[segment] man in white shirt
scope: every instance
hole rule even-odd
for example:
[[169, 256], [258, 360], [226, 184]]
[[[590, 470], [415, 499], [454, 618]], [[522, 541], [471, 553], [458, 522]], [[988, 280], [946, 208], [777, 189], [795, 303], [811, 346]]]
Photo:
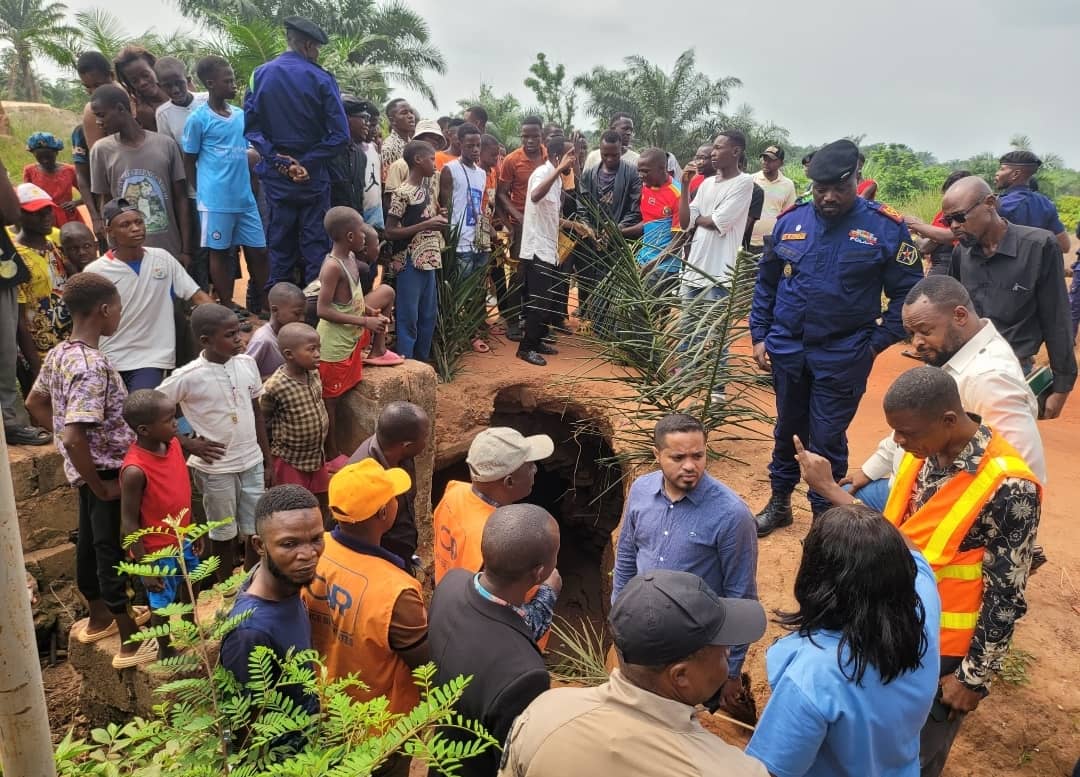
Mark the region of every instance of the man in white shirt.
[[100, 346], [122, 377], [129, 391], [146, 388], [156, 388], [167, 372], [176, 366], [176, 331], [173, 318], [173, 298], [188, 300], [197, 305], [212, 302], [211, 298], [196, 285], [176, 259], [165, 250], [145, 246], [145, 224], [142, 214], [135, 205], [122, 198], [110, 201], [102, 208], [102, 215], [112, 248], [108, 253], [87, 265], [84, 271], [97, 273], [111, 280], [118, 289], [123, 305], [119, 328], [114, 335], [102, 338]]
[[779, 145], [770, 145], [761, 155], [761, 169], [753, 175], [753, 180], [764, 192], [765, 197], [760, 218], [754, 224], [750, 241], [751, 251], [759, 254], [763, 248], [764, 236], [771, 235], [778, 215], [793, 205], [796, 199], [795, 184], [781, 172], [785, 156], [784, 150]]
[[[703, 297], [708, 300], [719, 300], [728, 296], [729, 290], [726, 285], [732, 272], [745, 231], [754, 186], [752, 176], [740, 170], [739, 162], [745, 150], [746, 140], [742, 132], [735, 130], [725, 130], [718, 135], [713, 143], [712, 160], [715, 175], [703, 181], [690, 201], [690, 181], [697, 172], [697, 165], [691, 162], [683, 172], [679, 209], [680, 226], [684, 231], [694, 228], [686, 265], [682, 274], [682, 296], [688, 299]], [[718, 385], [713, 388], [714, 400], [723, 396], [723, 387]]]
[[523, 217], [521, 246], [519, 256], [525, 269], [525, 285], [529, 295], [524, 304], [525, 330], [517, 352], [517, 357], [537, 366], [546, 366], [543, 356], [556, 354], [557, 350], [542, 341], [557, 316], [552, 289], [558, 282], [558, 240], [563, 187], [561, 183], [562, 176], [570, 170], [575, 158], [574, 148], [567, 144], [562, 136], [554, 136], [547, 141], [547, 160], [532, 172], [528, 181], [526, 201]]
[[[915, 354], [928, 364], [942, 368], [956, 380], [965, 410], [980, 416], [983, 423], [998, 433], [1019, 452], [1034, 473], [1044, 485], [1047, 479], [1046, 461], [1037, 423], [1037, 400], [1028, 385], [1012, 348], [988, 319], [979, 319], [965, 286], [951, 276], [932, 275], [917, 283], [907, 295], [902, 311], [903, 325], [911, 337]], [[883, 510], [892, 480], [905, 453], [890, 436], [882, 440], [874, 454], [858, 469], [851, 471], [842, 483], [849, 483], [856, 497], [869, 506]]]

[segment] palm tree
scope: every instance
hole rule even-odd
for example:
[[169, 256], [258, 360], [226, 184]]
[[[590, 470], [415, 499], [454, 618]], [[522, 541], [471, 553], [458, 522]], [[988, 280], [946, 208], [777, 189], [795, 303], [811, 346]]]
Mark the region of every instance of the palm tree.
[[[177, 0], [182, 13], [205, 24], [214, 31], [222, 33], [225, 19], [241, 25], [265, 25], [280, 28], [284, 17], [296, 14], [306, 16], [326, 30], [333, 40], [349, 41], [350, 48], [343, 57], [340, 43], [333, 43], [334, 50], [328, 52], [330, 62], [337, 64], [347, 61], [361, 70], [343, 68], [344, 80], [359, 86], [367, 84], [378, 93], [379, 83], [374, 77], [375, 71], [381, 72], [383, 91], [390, 83], [417, 90], [435, 106], [434, 92], [427, 80], [427, 72], [445, 73], [446, 64], [441, 52], [432, 44], [430, 30], [425, 20], [401, 0], [388, 0], [380, 4], [373, 0], [300, 0], [293, 2], [278, 0]], [[366, 96], [381, 98], [379, 93]]]
[[638, 136], [646, 143], [670, 151], [684, 161], [692, 156], [701, 138], [706, 137], [721, 117], [721, 110], [729, 101], [731, 90], [742, 85], [737, 77], [725, 77], [714, 80], [696, 70], [695, 50], [689, 49], [680, 54], [670, 75], [638, 54], [624, 59], [626, 67], [620, 71], [597, 66], [587, 74], [578, 77], [574, 83], [586, 93], [586, 113], [597, 118], [601, 127], [606, 128], [610, 116], [619, 111], [628, 113], [634, 118]]
[[495, 137], [510, 151], [520, 145], [519, 138], [521, 120], [530, 113], [539, 113], [539, 111], [526, 111], [519, 100], [511, 93], [496, 95], [491, 85], [487, 83], [481, 83], [478, 94], [458, 100], [458, 106], [464, 111], [475, 105], [483, 106], [488, 114], [487, 132]]
[[8, 94], [21, 96], [35, 102], [41, 100], [41, 90], [34, 73], [33, 61], [35, 57], [42, 57], [62, 63], [65, 55], [62, 43], [66, 36], [75, 32], [65, 21], [68, 9], [63, 3], [44, 0], [0, 0], [0, 41], [6, 42], [15, 53], [8, 75], [7, 90]]

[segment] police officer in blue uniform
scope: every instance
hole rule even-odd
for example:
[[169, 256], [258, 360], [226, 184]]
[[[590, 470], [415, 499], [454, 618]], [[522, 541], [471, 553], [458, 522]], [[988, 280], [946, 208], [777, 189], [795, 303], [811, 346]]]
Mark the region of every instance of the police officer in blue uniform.
[[314, 280], [331, 245], [322, 223], [330, 204], [329, 161], [345, 151], [350, 135], [337, 81], [317, 64], [320, 47], [328, 42], [327, 34], [310, 20], [291, 16], [284, 21], [288, 50], [255, 70], [244, 102], [246, 138], [262, 157], [256, 168], [268, 203], [267, 235], [270, 261], [269, 286], [281, 281], [293, 281], [298, 260], [302, 259], [302, 274], [304, 283]]
[[[805, 447], [827, 458], [838, 481], [846, 474], [848, 456], [846, 430], [857, 409], [876, 355], [905, 336], [900, 313], [905, 296], [922, 276], [921, 262], [902, 215], [888, 206], [856, 196], [857, 145], [848, 140], [838, 140], [816, 151], [807, 170], [812, 183], [812, 201], [795, 205], [779, 217], [772, 236], [772, 246], [760, 261], [750, 320], [754, 357], [762, 369], [772, 370], [777, 406], [774, 449], [769, 471], [773, 496], [756, 518], [759, 537], [792, 523], [791, 495], [800, 477], [792, 436], [798, 435]], [[812, 491], [809, 498], [815, 516], [829, 507], [827, 501]], [[882, 313], [882, 292], [890, 299], [887, 310]]]
[[1034, 188], [1032, 178], [1043, 163], [1034, 153], [1024, 150], [1014, 150], [1003, 155], [999, 160], [999, 168], [995, 175], [995, 184], [998, 191], [998, 210], [1002, 217], [1014, 224], [1045, 229], [1055, 235], [1063, 253], [1067, 253], [1071, 247], [1069, 236], [1053, 202]]

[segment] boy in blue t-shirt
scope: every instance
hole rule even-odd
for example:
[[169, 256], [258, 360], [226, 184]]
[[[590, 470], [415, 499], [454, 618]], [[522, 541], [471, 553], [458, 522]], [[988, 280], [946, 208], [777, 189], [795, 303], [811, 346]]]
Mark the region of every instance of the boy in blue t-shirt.
[[247, 158], [247, 144], [244, 134], [244, 112], [227, 102], [236, 96], [235, 74], [229, 63], [219, 56], [208, 56], [199, 61], [196, 72], [208, 91], [208, 102], [194, 110], [185, 125], [182, 142], [189, 181], [196, 183], [197, 205], [201, 222], [201, 246], [210, 249], [210, 278], [222, 305], [237, 308], [232, 299], [235, 274], [229, 250], [242, 245], [252, 284], [259, 292], [254, 298], [264, 310], [268, 306], [265, 300], [268, 263], [265, 234], [252, 188]]

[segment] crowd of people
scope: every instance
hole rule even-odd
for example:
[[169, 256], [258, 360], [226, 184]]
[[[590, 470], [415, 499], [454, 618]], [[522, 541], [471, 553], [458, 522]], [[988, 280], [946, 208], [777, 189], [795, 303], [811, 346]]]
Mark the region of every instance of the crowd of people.
[[[79, 504], [77, 582], [90, 614], [71, 636], [88, 644], [119, 633], [118, 670], [171, 654], [167, 638], [129, 643], [128, 637], [186, 591], [172, 577], [143, 579], [149, 607], [133, 607], [117, 563], [170, 548], [164, 517], [188, 524], [198, 494], [211, 539], [180, 549], [189, 567], [209, 552], [221, 558], [220, 579], [239, 564], [250, 571], [232, 611], [251, 613], [221, 644], [221, 662], [245, 683], [252, 650], [318, 649], [332, 677], [359, 673], [358, 700], [386, 696], [391, 712], [406, 712], [419, 701], [411, 670], [434, 660], [439, 681], [472, 676], [457, 711], [482, 724], [504, 747], [464, 762], [461, 774], [545, 777], [590, 767], [646, 774], [939, 775], [964, 716], [977, 708], [1010, 644], [1029, 573], [1046, 558], [1035, 542], [1048, 470], [1036, 420], [1058, 417], [1077, 378], [1074, 345], [1080, 302], [1075, 275], [1071, 308], [1063, 270], [1070, 239], [1051, 202], [1030, 185], [1040, 163], [1029, 151], [1005, 154], [994, 184], [960, 170], [946, 180], [940, 212], [931, 225], [880, 202], [854, 142], [837, 140], [802, 159], [812, 185], [802, 197], [781, 171], [786, 151], [770, 144], [750, 175], [743, 133], [721, 130], [684, 165], [664, 148], [635, 149], [633, 116], [616, 114], [592, 151], [582, 134], [527, 116], [513, 152], [488, 133], [482, 105], [434, 122], [397, 97], [382, 108], [341, 90], [316, 61], [328, 36], [307, 19], [286, 20], [287, 51], [256, 70], [239, 106], [231, 63], [212, 55], [197, 63], [198, 93], [182, 61], [130, 46], [111, 62], [96, 51], [79, 56], [78, 73], [91, 97], [72, 139], [74, 165], [56, 162], [64, 141], [39, 131], [26, 144], [34, 159], [15, 188], [0, 168], [0, 237], [0, 399], [9, 443], [58, 446]], [[575, 284], [579, 319], [589, 319], [612, 229], [635, 243], [643, 277], [689, 298], [723, 299], [740, 250], [756, 256], [758, 270], [749, 322], [754, 360], [771, 374], [777, 410], [769, 502], [755, 514], [740, 496], [706, 472], [708, 428], [680, 413], [660, 420], [653, 434], [657, 469], [630, 484], [615, 557], [610, 625], [619, 666], [599, 689], [552, 689], [544, 654], [561, 588], [559, 523], [530, 501], [538, 463], [554, 453], [553, 439], [496, 426], [477, 434], [467, 453], [470, 482], [450, 481], [434, 511], [434, 593], [427, 604], [419, 570], [416, 460], [431, 442], [432, 418], [401, 400], [383, 407], [373, 434], [354, 451], [342, 450], [335, 427], [339, 399], [362, 380], [364, 366], [430, 360], [438, 306], [435, 271], [451, 256], [459, 279], [483, 273], [501, 319], [477, 332], [473, 348], [486, 352], [489, 333], [518, 342], [517, 357], [541, 367], [566, 333]], [[756, 718], [744, 657], [767, 627], [757, 590], [758, 539], [793, 524], [792, 493], [805, 480], [813, 518], [794, 585], [796, 608], [776, 615], [787, 633], [766, 652], [770, 697], [745, 753], [704, 731], [696, 708]], [[885, 395], [883, 413], [893, 431], [858, 469], [849, 469], [847, 435], [877, 355], [904, 338], [922, 365], [901, 375]], [[232, 298], [243, 258], [250, 281], [243, 307]], [[407, 775], [410, 759], [398, 753], [378, 773]], [[19, 387], [34, 426], [20, 422]], [[295, 691], [296, 702], [312, 710], [318, 701]], [[121, 539], [150, 528], [126, 551]], [[1045, 345], [1050, 369], [1035, 367]]]

